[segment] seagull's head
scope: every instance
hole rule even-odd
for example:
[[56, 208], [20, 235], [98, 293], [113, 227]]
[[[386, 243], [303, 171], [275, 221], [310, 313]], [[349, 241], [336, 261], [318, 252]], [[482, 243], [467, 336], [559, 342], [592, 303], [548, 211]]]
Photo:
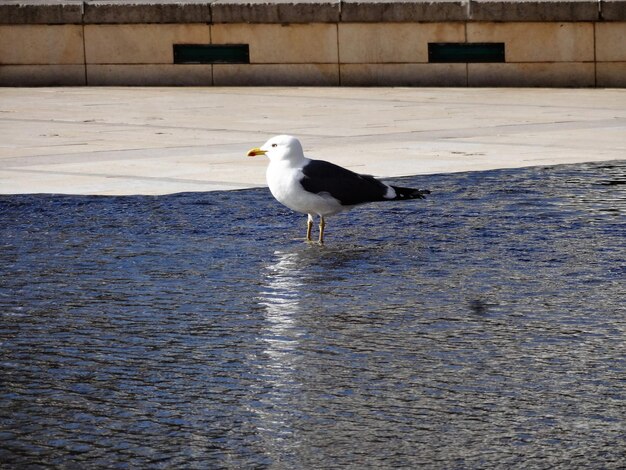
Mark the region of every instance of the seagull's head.
[[268, 140], [264, 145], [259, 148], [254, 148], [247, 152], [247, 156], [250, 157], [261, 155], [265, 155], [273, 161], [278, 161], [282, 160], [287, 161], [296, 161], [303, 158], [303, 152], [301, 144], [295, 137], [287, 135], [279, 135]]

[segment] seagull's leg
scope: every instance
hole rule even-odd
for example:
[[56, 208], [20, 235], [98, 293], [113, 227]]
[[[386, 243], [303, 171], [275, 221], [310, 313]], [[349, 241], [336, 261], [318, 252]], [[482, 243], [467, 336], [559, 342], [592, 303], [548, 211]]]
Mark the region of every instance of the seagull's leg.
[[326, 225], [325, 220], [323, 216], [320, 216], [319, 233], [319, 243], [322, 244], [324, 243], [324, 229]]
[[308, 214], [307, 225], [307, 229], [306, 240], [310, 242], [311, 240], [311, 234], [313, 223], [313, 216], [310, 214]]

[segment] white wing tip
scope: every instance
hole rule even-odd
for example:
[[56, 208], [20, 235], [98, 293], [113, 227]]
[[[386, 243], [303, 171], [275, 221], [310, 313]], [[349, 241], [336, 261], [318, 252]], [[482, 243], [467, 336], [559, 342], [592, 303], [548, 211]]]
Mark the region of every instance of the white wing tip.
[[391, 186], [387, 185], [387, 190], [384, 196], [387, 199], [392, 199], [396, 198], [397, 195], [396, 192]]

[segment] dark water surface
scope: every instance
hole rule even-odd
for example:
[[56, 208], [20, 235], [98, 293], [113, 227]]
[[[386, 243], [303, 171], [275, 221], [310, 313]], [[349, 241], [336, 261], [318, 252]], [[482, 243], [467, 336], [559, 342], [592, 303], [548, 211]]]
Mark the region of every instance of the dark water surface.
[[0, 468], [36, 468], [41, 465], [75, 468], [436, 468], [623, 468], [626, 461], [626, 162], [608, 163], [414, 177], [400, 182], [433, 190], [429, 200], [367, 206], [329, 219], [326, 246], [307, 245], [293, 238], [304, 236], [306, 218], [280, 207], [266, 189], [150, 197], [0, 196]]

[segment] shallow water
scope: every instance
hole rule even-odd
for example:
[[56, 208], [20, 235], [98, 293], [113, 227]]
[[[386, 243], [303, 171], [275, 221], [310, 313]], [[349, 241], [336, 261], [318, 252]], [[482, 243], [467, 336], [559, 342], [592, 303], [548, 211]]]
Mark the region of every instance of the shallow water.
[[308, 245], [295, 238], [304, 236], [306, 218], [280, 207], [266, 189], [150, 197], [88, 197], [39, 195], [0, 196], [0, 460], [7, 469], [38, 466], [148, 468], [426, 468], [620, 468], [626, 460], [626, 309], [625, 304], [626, 162], [413, 177], [397, 181], [433, 190], [428, 200], [366, 206], [329, 219], [326, 246]]

